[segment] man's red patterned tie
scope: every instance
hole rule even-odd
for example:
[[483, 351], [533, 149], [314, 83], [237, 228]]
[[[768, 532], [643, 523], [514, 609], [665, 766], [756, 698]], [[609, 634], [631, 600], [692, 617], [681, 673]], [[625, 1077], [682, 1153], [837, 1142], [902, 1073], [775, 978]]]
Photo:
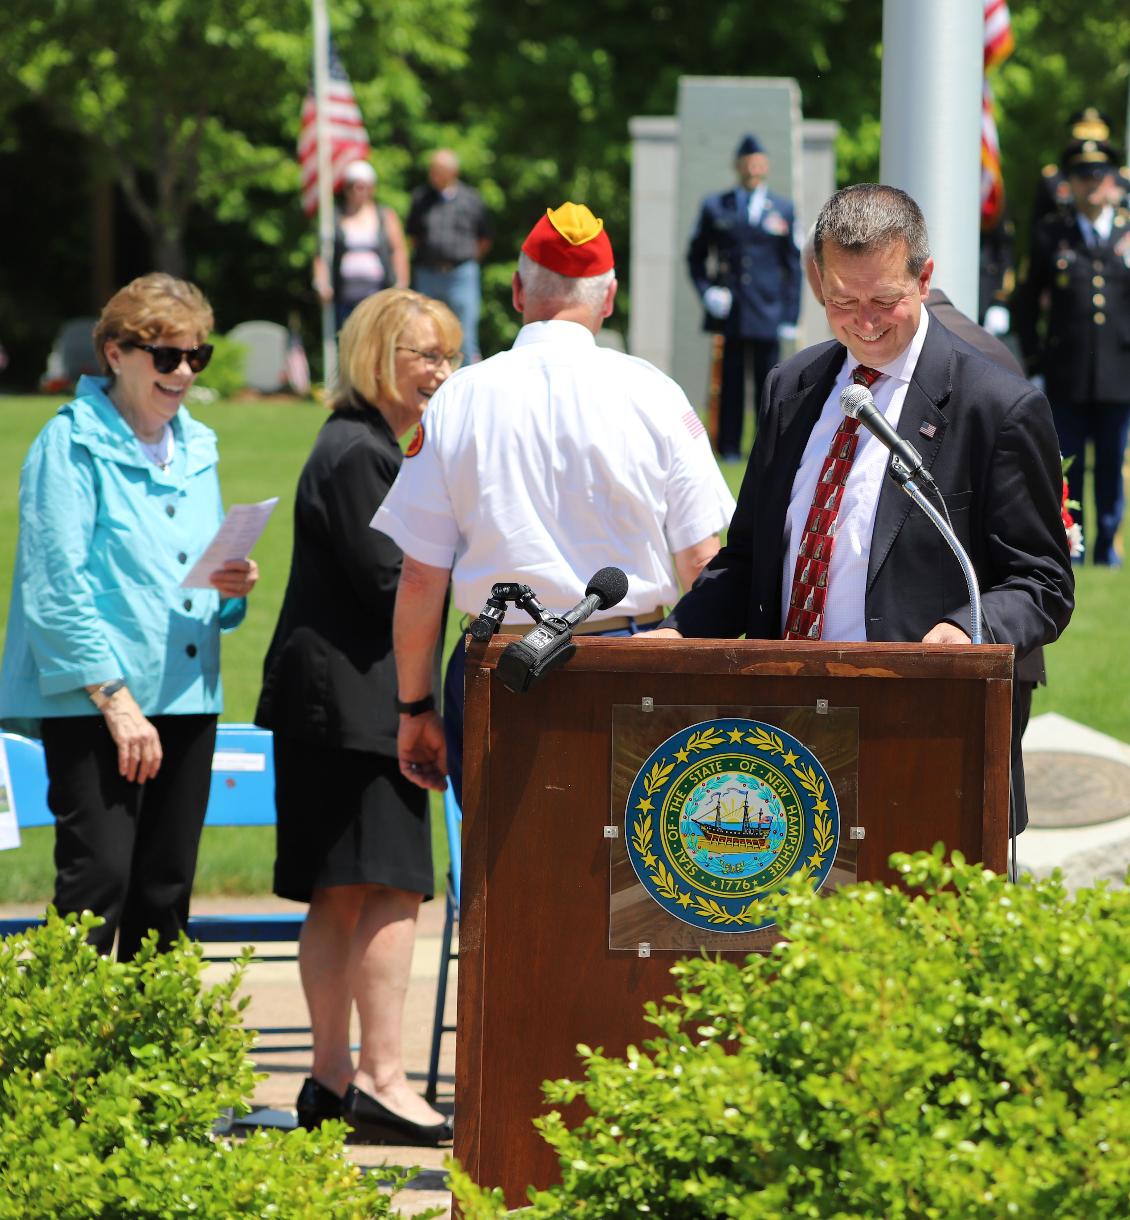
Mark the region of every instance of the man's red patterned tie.
[[[845, 416], [836, 432], [822, 466], [805, 526], [793, 576], [791, 595], [783, 638], [787, 640], [820, 640], [822, 635], [830, 562], [835, 539], [836, 523], [845, 485], [853, 462], [858, 442], [859, 420]], [[854, 383], [869, 387], [882, 375], [876, 370], [859, 364], [852, 372]]]

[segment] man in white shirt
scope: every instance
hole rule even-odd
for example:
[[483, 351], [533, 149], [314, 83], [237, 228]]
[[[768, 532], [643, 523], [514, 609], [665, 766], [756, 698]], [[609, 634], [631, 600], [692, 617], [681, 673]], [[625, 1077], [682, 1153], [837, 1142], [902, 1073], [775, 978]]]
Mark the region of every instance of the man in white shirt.
[[513, 303], [525, 322], [512, 348], [451, 377], [429, 403], [420, 435], [372, 525], [390, 535], [405, 553], [393, 627], [401, 710], [399, 751], [402, 771], [421, 786], [441, 788], [447, 771], [461, 796], [462, 644], [455, 651], [445, 685], [446, 745], [432, 690], [432, 663], [449, 577], [457, 610], [477, 615], [496, 581], [527, 583], [545, 606], [562, 611], [578, 603], [593, 572], [612, 564], [629, 576], [628, 594], [618, 606], [589, 620], [594, 630], [629, 633], [657, 624], [679, 593], [714, 555], [734, 507], [697, 416], [677, 385], [646, 362], [597, 346], [595, 336], [612, 310], [617, 288], [611, 244], [601, 222], [583, 205], [566, 203], [540, 219], [526, 239], [513, 281]]
[[[989, 362], [931, 318], [924, 308], [933, 268], [924, 218], [914, 199], [894, 188], [862, 183], [838, 192], [825, 204], [816, 226], [815, 247], [822, 297], [835, 340], [803, 351], [773, 370], [766, 385], [758, 432], [726, 543], [692, 590], [681, 599], [657, 635], [968, 643], [969, 601], [961, 570], [933, 525], [885, 475], [889, 455], [876, 439], [844, 418], [839, 395], [851, 381], [866, 383], [889, 424], [921, 453], [978, 576], [988, 641], [1014, 644], [1019, 657], [1059, 637], [1073, 610], [1073, 581], [1059, 508], [1061, 482], [1057, 442], [1047, 400], [1032, 385]], [[1018, 733], [1012, 743], [1017, 832], [1026, 822]]]

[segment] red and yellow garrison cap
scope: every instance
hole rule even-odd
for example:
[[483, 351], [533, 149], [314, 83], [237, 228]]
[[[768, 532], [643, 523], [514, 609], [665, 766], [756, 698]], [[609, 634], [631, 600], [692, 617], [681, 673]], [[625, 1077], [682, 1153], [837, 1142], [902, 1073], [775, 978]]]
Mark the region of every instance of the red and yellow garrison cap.
[[594, 216], [586, 205], [566, 202], [556, 209], [550, 208], [531, 230], [522, 246], [522, 251], [536, 263], [564, 276], [575, 278], [597, 276], [613, 269], [614, 264], [612, 248], [602, 220]]

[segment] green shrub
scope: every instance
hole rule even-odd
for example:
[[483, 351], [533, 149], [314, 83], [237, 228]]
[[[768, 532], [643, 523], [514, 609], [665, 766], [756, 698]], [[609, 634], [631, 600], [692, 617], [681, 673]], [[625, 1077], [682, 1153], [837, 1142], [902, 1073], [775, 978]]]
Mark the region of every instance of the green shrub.
[[[822, 899], [793, 887], [778, 907], [787, 942], [743, 966], [699, 958], [676, 966], [678, 993], [648, 1015], [660, 1035], [619, 1059], [582, 1047], [585, 1079], [545, 1085], [552, 1104], [582, 1099], [592, 1114], [571, 1131], [556, 1111], [536, 1124], [560, 1160], [563, 1185], [531, 1193], [527, 1217], [696, 1217], [977, 1218], [1127, 1217], [1130, 1208], [1130, 893], [1101, 887], [1069, 895], [1057, 879], [1015, 885], [956, 858], [947, 865], [939, 848], [932, 854], [893, 857], [893, 864], [920, 895], [872, 883], [849, 887]], [[497, 1192], [483, 1192], [456, 1166], [451, 1180], [468, 1220], [497, 1216], [504, 1210]]]
[[[45, 926], [0, 942], [0, 1218], [75, 1220], [127, 1217], [367, 1217], [390, 1215], [388, 1199], [375, 1175], [362, 1175], [343, 1153], [344, 1124], [331, 1124], [316, 1133], [263, 1131], [233, 1141], [212, 1136], [214, 1122], [226, 1106], [244, 1114], [256, 1077], [249, 1055], [254, 1035], [242, 1027], [239, 1014], [247, 1001], [235, 998], [246, 963], [240, 962], [227, 980], [206, 990], [201, 979], [204, 964], [200, 947], [185, 940], [167, 953], [158, 953], [152, 938], [133, 962], [123, 964], [98, 955], [84, 940], [95, 916], [60, 918], [52, 912]], [[401, 1185], [408, 1175], [394, 1168], [386, 1174], [385, 1185]]]
[[244, 389], [247, 385], [246, 364], [248, 349], [247, 345], [215, 333], [208, 338], [214, 349], [209, 365], [197, 376], [195, 385], [211, 390], [218, 398], [227, 398]]

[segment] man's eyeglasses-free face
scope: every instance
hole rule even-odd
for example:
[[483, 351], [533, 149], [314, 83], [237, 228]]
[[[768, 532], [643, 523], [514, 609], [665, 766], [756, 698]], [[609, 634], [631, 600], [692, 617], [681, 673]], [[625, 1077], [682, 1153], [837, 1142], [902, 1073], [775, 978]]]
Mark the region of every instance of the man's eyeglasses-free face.
[[212, 344], [202, 344], [190, 349], [182, 349], [165, 345], [156, 345], [124, 340], [120, 346], [134, 348], [149, 353], [156, 371], [161, 374], [170, 374], [178, 368], [182, 360], [187, 361], [190, 370], [195, 374], [203, 370], [211, 359], [214, 349]]
[[459, 351], [448, 353], [437, 351], [422, 351], [413, 347], [401, 345], [396, 350], [412, 352], [422, 358], [429, 367], [437, 368], [445, 361], [453, 371], [458, 369], [461, 365], [463, 360], [463, 353]]

